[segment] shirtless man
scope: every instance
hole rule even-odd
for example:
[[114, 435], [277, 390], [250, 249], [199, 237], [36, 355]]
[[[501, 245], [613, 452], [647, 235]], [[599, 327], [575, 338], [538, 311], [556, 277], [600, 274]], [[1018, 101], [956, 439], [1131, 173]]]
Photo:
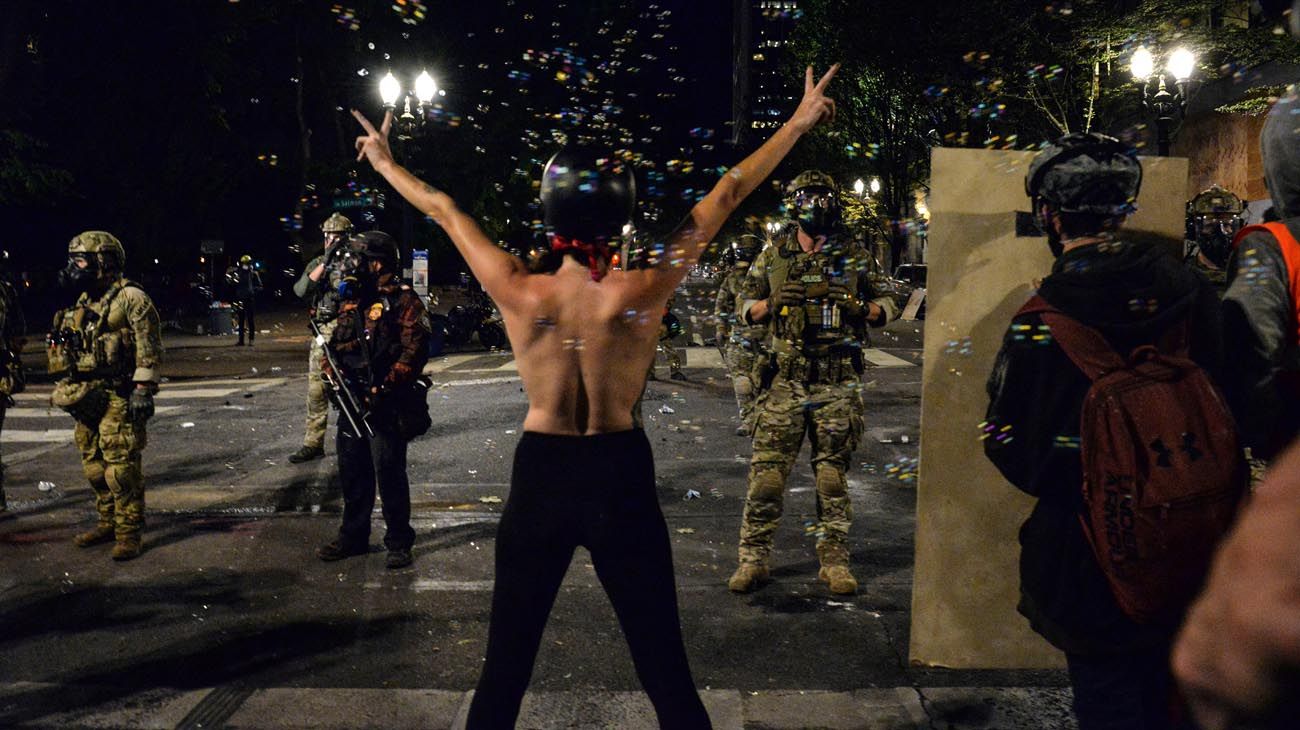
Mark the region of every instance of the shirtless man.
[[502, 515], [496, 545], [496, 575], [486, 660], [469, 714], [468, 728], [513, 728], [549, 612], [576, 546], [584, 545], [621, 622], [638, 674], [664, 728], [707, 728], [711, 725], [693, 684], [681, 636], [668, 532], [655, 494], [652, 453], [643, 431], [633, 428], [632, 409], [644, 382], [625, 373], [644, 373], [653, 361], [664, 304], [734, 209], [766, 178], [805, 132], [834, 116], [835, 102], [823, 94], [838, 66], [814, 83], [811, 67], [806, 71], [804, 96], [791, 118], [763, 146], [723, 176], [668, 239], [665, 254], [655, 268], [610, 271], [609, 263], [624, 225], [632, 220], [635, 192], [631, 172], [621, 161], [579, 149], [561, 150], [543, 172], [542, 197], [555, 266], [548, 273], [533, 273], [521, 259], [496, 246], [454, 201], [395, 163], [388, 147], [391, 111], [378, 129], [354, 110], [366, 134], [355, 141], [357, 150], [404, 198], [443, 227], [501, 312], [530, 405], [515, 457], [510, 496]]

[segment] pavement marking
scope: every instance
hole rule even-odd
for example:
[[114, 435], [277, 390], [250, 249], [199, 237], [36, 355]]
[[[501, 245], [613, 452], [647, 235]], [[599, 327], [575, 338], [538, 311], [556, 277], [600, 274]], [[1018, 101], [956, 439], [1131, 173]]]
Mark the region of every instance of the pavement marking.
[[898, 357], [877, 348], [865, 348], [863, 351], [864, 358], [872, 365], [880, 368], [903, 367], [917, 367], [914, 363]]
[[[428, 592], [492, 592], [494, 584], [494, 580], [474, 580], [466, 581], [423, 579], [417, 579], [411, 583], [402, 585], [404, 590], [410, 590], [417, 593]], [[371, 581], [363, 584], [365, 589], [373, 590], [380, 589], [391, 589], [391, 584], [377, 581]]]
[[[63, 409], [54, 408], [41, 408], [16, 407], [5, 410], [6, 419], [19, 418], [64, 418], [69, 416]], [[180, 410], [182, 406], [160, 406], [155, 408], [155, 414], [159, 415]]]
[[[64, 428], [55, 430], [37, 430], [5, 429], [0, 435], [0, 443], [72, 443], [73, 427], [70, 425]], [[8, 457], [11, 463], [17, 462], [22, 454], [15, 454]]]
[[[487, 385], [493, 384], [517, 382], [522, 379], [518, 376], [504, 376], [502, 377], [493, 377], [464, 380], [436, 381], [435, 385], [460, 386]], [[474, 372], [482, 372], [480, 371], [471, 371]]]

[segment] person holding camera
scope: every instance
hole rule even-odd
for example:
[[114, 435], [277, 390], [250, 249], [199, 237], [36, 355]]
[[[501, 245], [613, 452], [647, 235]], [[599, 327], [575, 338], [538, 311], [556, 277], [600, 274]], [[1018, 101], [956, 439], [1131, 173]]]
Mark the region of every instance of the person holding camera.
[[817, 493], [819, 578], [836, 594], [855, 594], [858, 584], [849, 570], [848, 532], [852, 513], [845, 474], [863, 429], [864, 404], [861, 397], [862, 349], [867, 341], [866, 326], [880, 327], [898, 316], [900, 305], [893, 297], [875, 293], [865, 271], [870, 257], [842, 228], [838, 187], [831, 176], [812, 169], [799, 174], [791, 184], [788, 206], [797, 224], [755, 258], [737, 296], [737, 319], [747, 325], [769, 324], [768, 360], [762, 371], [747, 492], [740, 535], [738, 568], [727, 584], [732, 592], [750, 593], [768, 579], [773, 537], [782, 513], [785, 484], [806, 434], [810, 440]]
[[[294, 294], [309, 304], [309, 318], [327, 339], [332, 332], [338, 309], [337, 274], [327, 275], [327, 268], [331, 268], [339, 252], [350, 236], [353, 226], [348, 218], [336, 211], [322, 225], [324, 251], [307, 264], [302, 275], [293, 287]], [[327, 387], [322, 379], [320, 364], [323, 358], [323, 345], [314, 337], [310, 346], [308, 374], [307, 416], [303, 445], [289, 457], [289, 462], [297, 464], [324, 457], [324, 444], [328, 423], [328, 408]]]
[[62, 375], [51, 395], [51, 403], [76, 418], [74, 441], [81, 454], [83, 471], [94, 493], [98, 519], [95, 527], [74, 537], [75, 544], [83, 548], [115, 540], [110, 557], [121, 562], [140, 555], [145, 505], [141, 453], [147, 442], [145, 423], [154, 413], [153, 395], [156, 391], [163, 348], [159, 316], [151, 299], [140, 286], [124, 277], [125, 249], [116, 237], [104, 231], [86, 231], [73, 238], [68, 247], [68, 266], [59, 274], [60, 283], [79, 294], [74, 306], [56, 313], [48, 340], [49, 372]]
[[339, 267], [341, 281], [338, 313], [327, 342], [322, 374], [325, 380], [350, 393], [339, 393], [339, 408], [348, 408], [347, 417], [339, 426], [336, 444], [344, 503], [343, 517], [337, 538], [315, 551], [320, 560], [333, 561], [367, 552], [376, 490], [382, 501], [382, 512], [386, 527], [387, 569], [411, 566], [414, 531], [410, 523], [410, 498], [407, 471], [407, 441], [428, 429], [427, 390], [419, 380], [428, 356], [429, 318], [419, 295], [398, 277], [400, 254], [395, 240], [385, 232], [369, 231], [354, 238]]

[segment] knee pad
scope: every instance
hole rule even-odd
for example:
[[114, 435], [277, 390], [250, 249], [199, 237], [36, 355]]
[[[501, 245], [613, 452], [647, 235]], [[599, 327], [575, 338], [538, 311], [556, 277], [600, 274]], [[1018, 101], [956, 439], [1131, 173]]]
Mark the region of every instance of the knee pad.
[[733, 378], [733, 387], [734, 391], [737, 395], [746, 396], [752, 395], [753, 391], [753, 386], [749, 377], [745, 376]]
[[820, 464], [816, 470], [816, 487], [819, 494], [828, 497], [843, 497], [847, 492], [847, 483], [844, 473], [836, 467], [826, 464]]
[[83, 461], [83, 473], [88, 481], [93, 485], [101, 485], [105, 484], [105, 464], [101, 461]]
[[113, 463], [107, 465], [104, 471], [104, 478], [113, 494], [117, 496], [131, 496], [143, 490], [142, 472], [134, 465], [129, 463]]
[[780, 499], [783, 493], [785, 480], [781, 472], [776, 469], [765, 469], [755, 473], [750, 479], [750, 497], [767, 500]]

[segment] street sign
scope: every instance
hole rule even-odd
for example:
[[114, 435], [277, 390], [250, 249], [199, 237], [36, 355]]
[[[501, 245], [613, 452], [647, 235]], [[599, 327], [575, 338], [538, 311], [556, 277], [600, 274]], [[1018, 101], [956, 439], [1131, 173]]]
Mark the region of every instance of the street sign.
[[224, 241], [216, 239], [201, 240], [200, 250], [204, 255], [221, 255], [224, 251]]
[[428, 250], [412, 250], [412, 272], [411, 283], [412, 287], [422, 298], [428, 295]]

